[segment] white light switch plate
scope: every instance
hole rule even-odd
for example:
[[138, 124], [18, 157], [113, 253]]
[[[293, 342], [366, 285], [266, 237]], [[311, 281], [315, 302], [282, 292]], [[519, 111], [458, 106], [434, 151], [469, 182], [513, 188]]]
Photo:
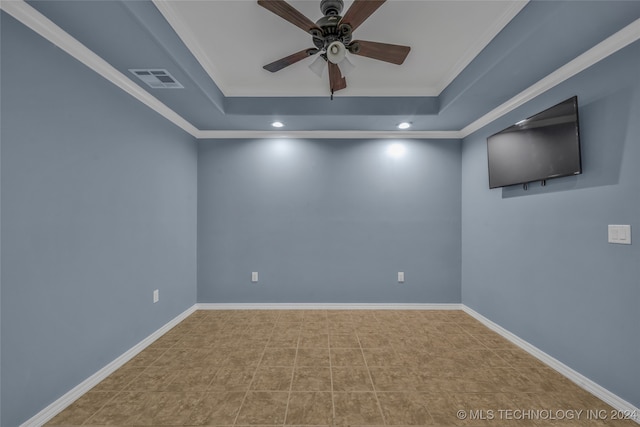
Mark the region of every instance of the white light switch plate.
[[159, 300], [159, 289], [158, 291], [157, 289], [153, 291], [153, 303], [157, 303]]
[[405, 276], [404, 272], [398, 272], [398, 281], [399, 283], [403, 283], [405, 280]]
[[631, 245], [631, 225], [608, 225], [608, 242], [618, 244], [624, 244]]
[[251, 281], [255, 283], [258, 282], [258, 272], [252, 272], [251, 275]]

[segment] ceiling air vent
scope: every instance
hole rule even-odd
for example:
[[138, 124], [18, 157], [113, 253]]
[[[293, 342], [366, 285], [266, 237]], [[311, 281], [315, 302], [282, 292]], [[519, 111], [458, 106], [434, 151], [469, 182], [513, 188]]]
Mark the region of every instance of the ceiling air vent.
[[131, 72], [150, 87], [154, 89], [178, 89], [183, 87], [167, 70], [161, 69], [130, 69], [129, 71]]

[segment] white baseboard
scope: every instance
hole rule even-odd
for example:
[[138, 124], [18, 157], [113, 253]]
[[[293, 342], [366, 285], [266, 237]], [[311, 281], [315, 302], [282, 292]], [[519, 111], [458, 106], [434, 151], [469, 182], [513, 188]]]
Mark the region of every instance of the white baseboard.
[[638, 414], [635, 419], [636, 423], [640, 424], [640, 409], [616, 395], [573, 369], [524, 340], [465, 305], [462, 305], [462, 310], [476, 319], [492, 330], [538, 359], [596, 397], [600, 399], [622, 413], [627, 414]]
[[195, 311], [197, 307], [194, 305], [170, 321], [104, 367], [92, 375], [42, 410], [37, 414], [19, 426], [21, 427], [39, 427], [46, 423], [92, 388], [127, 362]]
[[462, 310], [462, 304], [458, 303], [427, 303], [423, 304], [417, 303], [197, 303], [197, 309], [204, 310]]

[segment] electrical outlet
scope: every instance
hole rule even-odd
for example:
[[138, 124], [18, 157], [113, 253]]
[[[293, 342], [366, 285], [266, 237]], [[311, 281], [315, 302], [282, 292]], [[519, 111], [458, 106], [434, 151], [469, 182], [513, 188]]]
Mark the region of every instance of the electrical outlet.
[[159, 290], [157, 289], [153, 291], [153, 303], [157, 303], [159, 300]]
[[258, 282], [258, 272], [252, 272], [251, 275], [251, 282], [255, 283]]

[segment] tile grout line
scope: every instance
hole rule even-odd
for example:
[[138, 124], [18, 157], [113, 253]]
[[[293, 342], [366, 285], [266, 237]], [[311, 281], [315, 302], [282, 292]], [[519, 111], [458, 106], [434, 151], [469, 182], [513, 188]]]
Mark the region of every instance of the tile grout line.
[[263, 358], [266, 352], [268, 345], [271, 340], [271, 336], [275, 328], [280, 315], [279, 314], [273, 325], [269, 339], [266, 342], [263, 349], [251, 379], [246, 390], [233, 422], [233, 425], [236, 425], [243, 406], [246, 400], [247, 396], [251, 390], [251, 385], [252, 385]]
[[372, 386], [374, 395], [378, 409], [382, 419], [384, 425], [388, 425], [381, 406], [380, 401], [378, 397], [375, 385], [373, 381], [372, 377], [366, 358], [364, 354], [363, 347], [360, 338], [360, 334], [356, 331], [356, 336], [358, 340], [359, 348], [364, 361], [368, 376]]
[[[215, 375], [213, 375], [210, 381], [201, 393], [199, 398], [193, 409], [191, 411], [186, 419], [189, 420], [196, 410], [197, 405], [202, 401], [203, 401], [206, 395], [208, 387], [209, 387], [214, 380], [215, 379]], [[196, 321], [196, 325], [199, 325], [204, 323], [204, 317], [202, 317], [197, 323]], [[179, 342], [179, 340], [175, 342], [171, 348], [176, 347]], [[213, 349], [215, 347], [209, 347]], [[165, 350], [165, 352], [163, 354], [167, 352]], [[217, 370], [216, 373], [217, 375]]]
[[[431, 419], [434, 423], [435, 424], [436, 424], [435, 417], [434, 417], [429, 409], [429, 407], [428, 405], [425, 409], [427, 413]], [[451, 393], [447, 391], [447, 392], [442, 392], [445, 393], [449, 395], [451, 395]]]
[[[295, 369], [297, 360], [298, 351], [301, 339], [301, 327], [300, 329], [296, 344], [296, 349], [294, 357], [294, 360], [292, 368], [290, 384], [288, 394], [284, 417], [283, 422], [283, 427], [286, 425], [286, 424], [291, 396], [294, 377], [295, 373]], [[304, 316], [303, 319], [304, 321]]]
[[329, 364], [330, 380], [330, 391], [331, 395], [332, 411], [331, 426], [336, 426], [336, 416], [334, 394], [334, 388], [333, 375], [331, 351], [332, 348], [331, 343], [331, 331], [329, 319], [329, 314], [327, 311], [327, 321], [328, 347]]

